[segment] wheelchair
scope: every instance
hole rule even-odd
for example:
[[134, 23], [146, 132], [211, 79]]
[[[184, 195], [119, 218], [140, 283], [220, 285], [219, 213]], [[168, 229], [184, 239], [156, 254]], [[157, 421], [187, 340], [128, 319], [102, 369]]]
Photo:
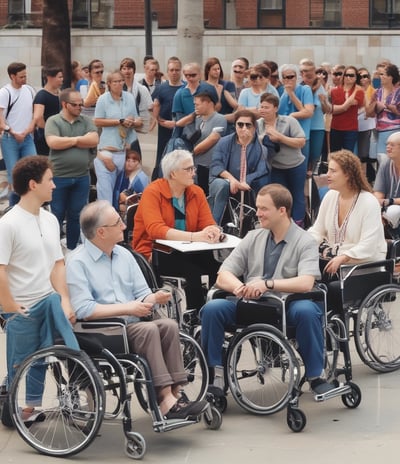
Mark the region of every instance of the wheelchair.
[[[200, 422], [200, 417], [189, 417], [185, 419], [165, 419], [159, 409], [149, 366], [146, 360], [141, 356], [127, 352], [128, 345], [123, 320], [106, 321], [84, 322], [79, 323], [76, 334], [82, 351], [73, 350], [62, 345], [57, 345], [37, 351], [28, 357], [19, 367], [8, 393], [3, 392], [1, 399], [7, 401], [13, 424], [24, 441], [41, 453], [50, 456], [65, 457], [77, 454], [91, 444], [97, 435], [103, 420], [121, 417], [125, 436], [125, 454], [132, 459], [141, 459], [146, 451], [146, 443], [142, 435], [132, 429], [131, 400], [134, 392], [142, 408], [151, 415], [155, 432], [165, 432]], [[190, 400], [200, 400], [205, 397], [208, 380], [208, 371], [203, 353], [197, 342], [187, 334], [181, 332], [180, 337], [183, 358], [188, 383], [183, 394]], [[20, 413], [26, 402], [26, 385], [36, 386], [43, 391], [43, 398], [41, 412], [35, 421], [25, 422]], [[201, 415], [208, 429], [216, 430], [221, 426], [222, 418], [221, 413], [209, 403]], [[116, 327], [121, 329], [121, 335], [105, 335], [99, 331], [106, 327]], [[105, 344], [111, 348], [104, 348]]]
[[[288, 427], [294, 432], [301, 432], [306, 424], [306, 416], [299, 406], [299, 399], [302, 387], [306, 380], [302, 372], [302, 362], [296, 348], [294, 328], [286, 326], [286, 307], [295, 299], [309, 299], [326, 306], [326, 291], [322, 286], [308, 293], [281, 295], [269, 294], [260, 300], [240, 300], [238, 304], [236, 325], [228, 330], [223, 349], [224, 371], [223, 388], [210, 387], [216, 407], [223, 412], [227, 406], [226, 394], [229, 390], [237, 404], [248, 412], [259, 415], [270, 415], [287, 408], [286, 418]], [[352, 370], [349, 350], [344, 351], [344, 368], [338, 367], [339, 351], [343, 344], [348, 344], [347, 338], [343, 332], [339, 335], [332, 329], [325, 315], [324, 330], [326, 351], [325, 356], [326, 362], [327, 380], [336, 387], [324, 394], [315, 394], [314, 399], [319, 402], [340, 396], [344, 405], [349, 408], [357, 408], [361, 401], [361, 390], [352, 380]], [[214, 289], [209, 294], [209, 299], [229, 297], [225, 292]]]
[[332, 330], [335, 330], [338, 338], [342, 338], [341, 332], [354, 337], [356, 349], [360, 358], [367, 366], [376, 371], [382, 373], [395, 371], [400, 368], [400, 315], [399, 311], [400, 287], [394, 278], [394, 259], [388, 259], [377, 262], [373, 262], [355, 265], [341, 265], [339, 272], [339, 281], [342, 303], [341, 318], [334, 309], [328, 307]]

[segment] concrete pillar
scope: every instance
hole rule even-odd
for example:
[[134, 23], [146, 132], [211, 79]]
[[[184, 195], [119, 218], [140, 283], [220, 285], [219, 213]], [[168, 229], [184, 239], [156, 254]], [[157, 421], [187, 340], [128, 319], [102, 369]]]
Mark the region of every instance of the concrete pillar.
[[203, 4], [203, 0], [178, 0], [177, 42], [177, 56], [181, 59], [182, 63], [194, 62], [203, 63], [203, 43], [204, 25]]

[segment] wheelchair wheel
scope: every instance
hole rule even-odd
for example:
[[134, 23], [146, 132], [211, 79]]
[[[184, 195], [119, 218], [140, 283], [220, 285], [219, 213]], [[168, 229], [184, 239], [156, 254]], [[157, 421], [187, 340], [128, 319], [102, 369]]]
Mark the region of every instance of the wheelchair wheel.
[[[93, 441], [101, 425], [104, 413], [104, 394], [103, 385], [99, 375], [91, 360], [84, 352], [72, 350], [63, 346], [54, 346], [35, 352], [24, 361], [19, 368], [13, 381], [10, 391], [10, 405], [13, 422], [20, 436], [31, 446], [41, 453], [53, 456], [70, 456], [83, 450]], [[43, 394], [41, 412], [36, 421], [24, 422], [21, 413], [26, 404], [26, 386], [31, 386], [31, 390], [39, 395]]]
[[188, 383], [184, 387], [185, 393], [190, 401], [199, 401], [204, 399], [206, 395], [208, 383], [208, 368], [204, 354], [199, 344], [195, 339], [183, 332], [180, 332], [180, 340], [182, 356], [183, 358], [184, 368], [187, 374], [187, 379]]
[[400, 368], [400, 313], [398, 309], [400, 298], [400, 286], [390, 284], [381, 286], [372, 291], [363, 301], [358, 311], [356, 323], [355, 340], [357, 351], [360, 357], [364, 363], [373, 369], [379, 372], [390, 372]]
[[125, 454], [130, 458], [138, 460], [143, 458], [146, 452], [146, 443], [142, 435], [138, 433], [130, 431], [126, 433], [127, 438], [125, 444]]
[[294, 389], [298, 387], [300, 376], [300, 368], [293, 349], [280, 331], [272, 326], [258, 324], [250, 326], [238, 335], [232, 342], [227, 355], [228, 382], [233, 397], [240, 406], [251, 413], [268, 415], [279, 411], [285, 407], [292, 396]]
[[349, 382], [348, 384], [351, 388], [351, 392], [346, 394], [342, 394], [342, 401], [345, 406], [351, 409], [354, 409], [358, 407], [361, 402], [362, 396], [360, 388], [355, 384], [353, 382]]
[[287, 415], [287, 424], [288, 426], [292, 431], [297, 433], [302, 431], [304, 428], [306, 424], [306, 417], [303, 411], [299, 409], [288, 408]]

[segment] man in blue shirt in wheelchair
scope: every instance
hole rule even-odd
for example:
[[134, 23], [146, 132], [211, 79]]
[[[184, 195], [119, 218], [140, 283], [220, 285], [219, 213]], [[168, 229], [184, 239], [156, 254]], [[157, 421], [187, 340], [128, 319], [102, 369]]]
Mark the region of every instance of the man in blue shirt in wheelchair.
[[[257, 214], [261, 228], [249, 232], [224, 262], [219, 271], [216, 283], [217, 287], [234, 294], [239, 299], [257, 299], [269, 292], [284, 293], [304, 293], [312, 290], [316, 279], [320, 279], [318, 245], [308, 233], [296, 225], [291, 219], [292, 196], [286, 188], [278, 184], [270, 184], [261, 188], [256, 199]], [[327, 381], [323, 378], [324, 362], [324, 340], [323, 329], [324, 311], [314, 300], [298, 299], [288, 305], [286, 316], [287, 325], [295, 327], [298, 350], [304, 362], [306, 376], [314, 394], [324, 394], [336, 387]], [[210, 383], [212, 383], [216, 368], [222, 367], [222, 349], [225, 330], [236, 323], [237, 300], [227, 299], [214, 299], [205, 304], [200, 312], [202, 325], [202, 343], [210, 370]]]

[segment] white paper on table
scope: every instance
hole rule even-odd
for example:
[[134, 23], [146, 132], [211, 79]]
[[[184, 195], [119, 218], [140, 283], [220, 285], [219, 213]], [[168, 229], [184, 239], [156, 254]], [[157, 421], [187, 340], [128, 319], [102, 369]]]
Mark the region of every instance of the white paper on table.
[[208, 250], [229, 249], [235, 248], [240, 242], [242, 240], [234, 235], [226, 234], [226, 241], [211, 244], [206, 242], [186, 242], [182, 241], [170, 240], [157, 239], [155, 243], [172, 248], [181, 252], [192, 252]]

